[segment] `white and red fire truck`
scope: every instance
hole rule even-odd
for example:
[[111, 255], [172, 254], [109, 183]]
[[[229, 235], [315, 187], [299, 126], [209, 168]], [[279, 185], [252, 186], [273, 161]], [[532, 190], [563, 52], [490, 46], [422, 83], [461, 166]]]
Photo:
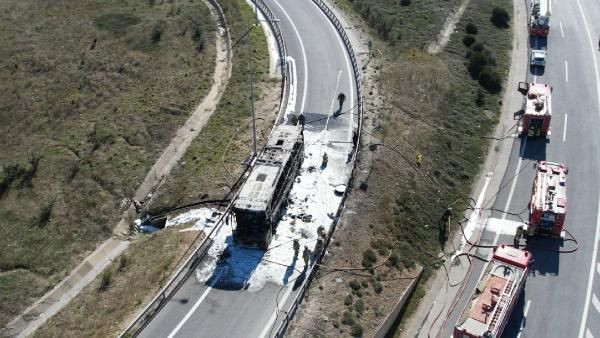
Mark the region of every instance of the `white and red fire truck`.
[[550, 136], [550, 125], [552, 113], [551, 110], [551, 95], [552, 87], [547, 84], [539, 83], [520, 82], [518, 89], [526, 98], [525, 108], [520, 120], [518, 130], [521, 135], [532, 136]]
[[567, 192], [566, 180], [568, 172], [568, 168], [563, 164], [544, 161], [540, 161], [537, 165], [537, 172], [533, 184], [532, 196], [529, 206], [530, 211], [529, 222], [524, 226], [524, 230], [527, 235], [532, 236], [537, 234], [548, 235], [552, 237], [564, 239], [565, 235], [563, 228], [566, 214]]
[[530, 6], [531, 10], [529, 18], [529, 31], [531, 35], [542, 36], [544, 37], [548, 35], [549, 29], [549, 22], [551, 14], [550, 7], [550, 0], [531, 0]]
[[523, 288], [527, 278], [532, 257], [528, 251], [517, 249], [506, 244], [502, 244], [495, 249], [493, 255], [460, 317], [454, 329], [453, 338], [485, 338], [500, 337]]

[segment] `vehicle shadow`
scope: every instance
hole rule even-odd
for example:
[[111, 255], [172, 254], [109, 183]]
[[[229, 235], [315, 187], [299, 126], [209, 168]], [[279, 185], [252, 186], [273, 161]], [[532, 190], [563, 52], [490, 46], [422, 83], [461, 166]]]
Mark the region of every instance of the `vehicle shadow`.
[[547, 50], [548, 43], [547, 41], [547, 37], [536, 36], [534, 35], [529, 35], [529, 49]]
[[559, 251], [564, 249], [564, 241], [559, 239], [539, 236], [535, 236], [527, 241], [527, 250], [533, 255], [533, 263], [531, 269], [532, 278], [537, 274], [546, 275], [559, 275], [559, 259], [560, 253]]
[[501, 336], [504, 338], [508, 338], [517, 337], [522, 330], [526, 327], [527, 323], [527, 319], [525, 316], [525, 288], [524, 287], [510, 316], [507, 324]]
[[[527, 142], [524, 148], [521, 152], [520, 156], [524, 159], [534, 160], [539, 161], [546, 160], [546, 148], [549, 141], [547, 138], [542, 136], [543, 137], [528, 137]], [[525, 136], [521, 136], [521, 142], [525, 142]]]
[[530, 72], [532, 75], [539, 76], [543, 76], [545, 72], [545, 67], [540, 66], [536, 66], [530, 65]]
[[249, 287], [248, 281], [259, 264], [265, 254], [265, 251], [257, 248], [253, 248], [240, 245], [234, 242], [233, 236], [228, 236], [226, 240], [226, 247], [222, 252], [217, 262], [217, 265], [211, 276], [205, 283], [215, 289], [228, 290], [240, 290]]

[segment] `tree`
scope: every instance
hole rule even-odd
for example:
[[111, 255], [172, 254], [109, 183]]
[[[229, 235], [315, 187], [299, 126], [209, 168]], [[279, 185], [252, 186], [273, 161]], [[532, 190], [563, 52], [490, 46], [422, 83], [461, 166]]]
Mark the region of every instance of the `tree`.
[[463, 39], [463, 43], [466, 47], [470, 47], [476, 40], [474, 36], [472, 35], [466, 34]]
[[476, 35], [478, 31], [478, 29], [476, 25], [472, 23], [468, 23], [465, 28], [466, 33], [469, 34]]
[[508, 28], [509, 26], [510, 17], [508, 13], [505, 9], [499, 7], [495, 7], [492, 12], [491, 22], [497, 27], [500, 28]]
[[481, 86], [493, 94], [501, 92], [502, 87], [501, 78], [497, 71], [492, 67], [484, 67], [481, 71], [479, 75], [479, 82]]

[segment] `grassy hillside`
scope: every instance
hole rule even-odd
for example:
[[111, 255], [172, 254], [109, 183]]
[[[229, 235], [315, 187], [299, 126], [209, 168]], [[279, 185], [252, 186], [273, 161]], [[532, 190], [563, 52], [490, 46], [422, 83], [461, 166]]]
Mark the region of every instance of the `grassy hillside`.
[[53, 1], [7, 0], [0, 3], [0, 92], [0, 190], [0, 270], [0, 327], [4, 325], [58, 281], [88, 252], [109, 236], [122, 211], [124, 199], [131, 196], [174, 133], [210, 88], [215, 56], [214, 43], [215, 24], [206, 5], [200, 0], [76, 0]]

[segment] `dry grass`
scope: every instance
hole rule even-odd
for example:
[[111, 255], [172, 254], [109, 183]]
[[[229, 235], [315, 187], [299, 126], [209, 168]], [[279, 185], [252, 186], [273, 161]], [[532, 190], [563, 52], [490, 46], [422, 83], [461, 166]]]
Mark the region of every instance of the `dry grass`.
[[0, 228], [4, 229], [0, 241], [0, 278], [4, 289], [0, 294], [0, 327], [5, 324], [58, 281], [100, 241], [107, 238], [121, 213], [121, 200], [130, 197], [169, 140], [210, 87], [215, 58], [214, 41], [215, 23], [204, 3], [198, 0], [149, 1], [145, 0], [57, 1], [7, 0], [0, 5], [0, 92], [0, 145]]
[[117, 259], [111, 265], [64, 308], [35, 332], [35, 337], [104, 337], [117, 336], [127, 324], [132, 315], [153, 298], [158, 290], [168, 279], [176, 264], [197, 235], [196, 232], [180, 232], [176, 227], [152, 235], [146, 236], [132, 244], [124, 255]]

